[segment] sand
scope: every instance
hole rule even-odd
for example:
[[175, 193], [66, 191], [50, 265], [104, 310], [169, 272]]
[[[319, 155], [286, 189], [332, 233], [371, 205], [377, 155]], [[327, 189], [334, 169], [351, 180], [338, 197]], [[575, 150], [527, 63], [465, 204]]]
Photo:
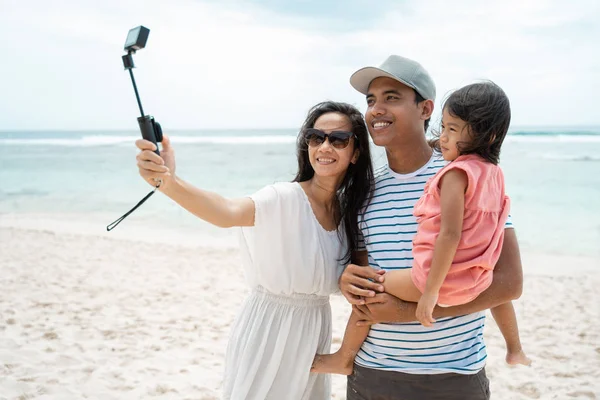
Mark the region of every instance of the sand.
[[[247, 292], [237, 250], [193, 245], [163, 244], [129, 240], [119, 235], [80, 233], [54, 229], [52, 225], [25, 223], [5, 217], [0, 225], [0, 399], [219, 399], [225, 350], [231, 323]], [[526, 276], [523, 296], [516, 304], [524, 347], [534, 362], [532, 367], [508, 367], [504, 362], [504, 344], [492, 318], [488, 318], [485, 335], [489, 353], [487, 370], [494, 399], [600, 399], [600, 363], [599, 260], [578, 257], [525, 254]], [[332, 301], [334, 321], [333, 349], [338, 347], [350, 308], [341, 296], [333, 296]], [[335, 376], [332, 399], [345, 399], [345, 378]]]

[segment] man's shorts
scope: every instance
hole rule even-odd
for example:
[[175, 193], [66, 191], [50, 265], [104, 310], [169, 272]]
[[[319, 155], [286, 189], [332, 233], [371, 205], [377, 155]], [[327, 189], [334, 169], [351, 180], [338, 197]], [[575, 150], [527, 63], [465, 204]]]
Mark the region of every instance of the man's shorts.
[[451, 373], [427, 375], [419, 375], [365, 368], [354, 364], [353, 374], [348, 377], [347, 386], [347, 400], [440, 400], [490, 400], [489, 382], [484, 369], [473, 375], [467, 375]]

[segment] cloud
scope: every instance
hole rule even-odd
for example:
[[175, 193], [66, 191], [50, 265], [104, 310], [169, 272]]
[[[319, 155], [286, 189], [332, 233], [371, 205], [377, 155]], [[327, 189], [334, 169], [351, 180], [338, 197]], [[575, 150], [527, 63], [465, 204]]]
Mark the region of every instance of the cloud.
[[[600, 58], [594, 48], [600, 39], [600, 5], [595, 1], [572, 0], [568, 5], [550, 0], [467, 1], [458, 3], [439, 1], [384, 3], [379, 13], [371, 7], [364, 14], [364, 24], [358, 24], [362, 2], [355, 0], [344, 14], [313, 5], [301, 13], [278, 2], [262, 3], [174, 0], [167, 5], [157, 0], [119, 2], [115, 0], [91, 3], [63, 0], [55, 2], [29, 1], [2, 1], [0, 8], [0, 76], [3, 95], [0, 99], [0, 129], [136, 129], [137, 107], [128, 74], [123, 71], [120, 58], [127, 30], [142, 23], [151, 29], [147, 48], [135, 54], [135, 74], [146, 113], [154, 114], [166, 128], [270, 128], [299, 126], [311, 105], [326, 99], [346, 101], [364, 108], [364, 99], [347, 82], [351, 72], [365, 65], [378, 65], [392, 52], [419, 60], [435, 78], [441, 99], [450, 90], [477, 79], [489, 78], [501, 85], [511, 97], [515, 125], [555, 125], [600, 124], [600, 118], [594, 107], [600, 87]], [[345, 20], [352, 25], [343, 29]]]

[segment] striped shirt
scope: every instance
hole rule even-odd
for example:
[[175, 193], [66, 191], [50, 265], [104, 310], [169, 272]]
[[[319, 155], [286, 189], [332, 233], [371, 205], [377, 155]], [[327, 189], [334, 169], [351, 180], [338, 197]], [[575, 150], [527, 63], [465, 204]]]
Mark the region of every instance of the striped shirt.
[[[464, 374], [474, 374], [484, 367], [487, 355], [483, 335], [485, 320], [485, 311], [463, 316], [437, 319], [433, 327], [429, 328], [423, 327], [419, 322], [396, 324], [377, 324], [373, 325], [355, 360], [357, 364], [368, 368], [417, 374], [433, 374], [453, 372]], [[359, 249], [368, 250], [369, 265], [375, 269], [394, 270], [412, 268], [412, 241], [417, 229], [416, 219], [413, 215], [413, 207], [422, 194], [427, 180], [436, 174], [446, 163], [439, 153], [434, 153], [428, 163], [413, 173], [401, 175], [394, 172], [386, 165], [378, 170], [375, 175], [375, 192], [371, 202], [359, 221], [362, 236], [359, 241]], [[512, 227], [510, 216], [505, 227]]]

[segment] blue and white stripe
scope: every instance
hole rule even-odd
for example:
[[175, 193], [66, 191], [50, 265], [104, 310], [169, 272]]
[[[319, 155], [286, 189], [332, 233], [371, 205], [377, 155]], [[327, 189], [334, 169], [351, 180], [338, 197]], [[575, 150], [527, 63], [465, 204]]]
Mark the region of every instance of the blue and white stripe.
[[[419, 374], [431, 374], [453, 372], [465, 374], [477, 373], [484, 366], [487, 355], [483, 335], [485, 320], [485, 312], [481, 312], [463, 316], [439, 319], [432, 328], [425, 328], [420, 323], [390, 324], [373, 324], [368, 337], [356, 357], [356, 364], [370, 368]], [[447, 163], [435, 153], [431, 160], [421, 169], [411, 174], [405, 175], [396, 174], [386, 166], [377, 171], [374, 197], [359, 221], [362, 235], [359, 241], [359, 248], [367, 248], [369, 256], [369, 265], [377, 269], [392, 270], [412, 268], [412, 241], [417, 230], [416, 219], [413, 214], [414, 205], [423, 193], [425, 183]], [[510, 217], [506, 227], [513, 227]]]

